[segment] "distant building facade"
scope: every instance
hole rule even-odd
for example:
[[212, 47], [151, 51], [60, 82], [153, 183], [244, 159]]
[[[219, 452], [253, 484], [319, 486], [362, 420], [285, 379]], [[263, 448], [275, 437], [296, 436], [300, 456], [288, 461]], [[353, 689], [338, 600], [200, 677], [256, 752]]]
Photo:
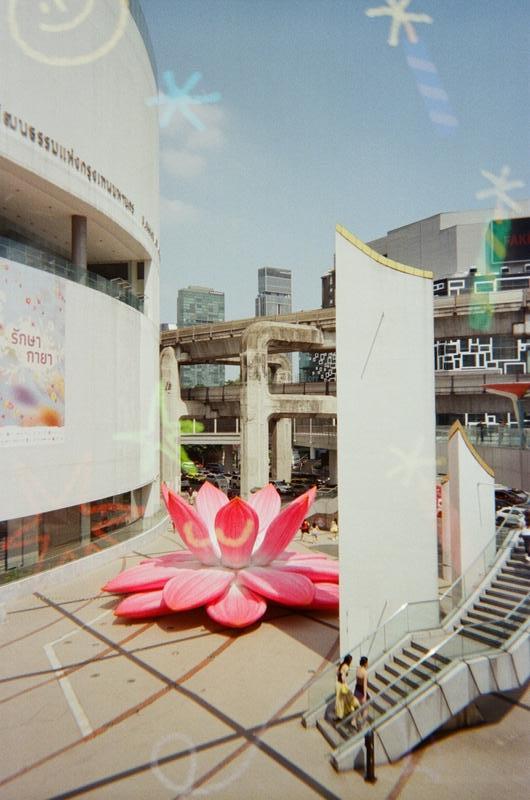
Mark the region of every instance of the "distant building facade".
[[291, 313], [292, 309], [292, 274], [290, 270], [270, 267], [263, 267], [258, 270], [258, 293], [255, 303], [255, 314], [257, 317], [262, 316], [270, 316]]
[[[505, 254], [497, 252], [497, 258], [488, 253], [487, 242], [493, 219], [497, 216], [492, 209], [460, 212], [443, 213], [388, 231], [385, 236], [367, 243], [375, 250], [384, 256], [403, 264], [431, 270], [436, 278], [462, 272], [467, 273], [470, 268], [476, 268], [478, 273], [489, 272], [493, 261], [500, 268], [510, 257], [510, 247]], [[509, 236], [510, 229], [516, 229], [525, 217], [530, 216], [530, 201], [526, 200], [518, 203], [518, 213], [504, 215], [506, 219], [492, 223], [502, 231], [503, 223]]]
[[[186, 327], [201, 324], [220, 322], [225, 320], [225, 297], [223, 292], [208, 287], [190, 286], [177, 292], [177, 327]], [[224, 385], [225, 379], [225, 366], [218, 364], [196, 364], [181, 367], [180, 374], [181, 387], [186, 388], [201, 386], [217, 386]]]
[[[300, 353], [299, 358], [299, 380], [302, 382], [319, 382], [332, 380], [336, 380], [336, 359], [335, 352], [325, 352], [321, 353]], [[328, 308], [335, 307], [335, 267], [334, 267], [321, 277], [322, 287], [322, 308]]]

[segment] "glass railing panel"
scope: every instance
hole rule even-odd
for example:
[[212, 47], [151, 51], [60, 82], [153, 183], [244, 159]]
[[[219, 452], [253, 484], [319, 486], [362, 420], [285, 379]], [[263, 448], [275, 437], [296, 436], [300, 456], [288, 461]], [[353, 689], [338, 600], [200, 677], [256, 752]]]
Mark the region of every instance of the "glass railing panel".
[[506, 548], [511, 546], [513, 530], [506, 530], [505, 534], [500, 528], [496, 532], [479, 555], [468, 567], [465, 571], [439, 599], [441, 622], [466, 601], [479, 587], [497, 559], [501, 557]]
[[[362, 655], [368, 657], [370, 661], [373, 661], [380, 657], [387, 649], [387, 627], [384, 625], [379, 628], [370, 636], [365, 639], [365, 650], [359, 657]], [[359, 658], [352, 663], [352, 667], [356, 667], [359, 662]]]
[[440, 619], [439, 600], [435, 600], [425, 601], [409, 604], [407, 608], [408, 612], [408, 628], [409, 632], [413, 632], [437, 628], [440, 623]]
[[381, 655], [393, 647], [406, 636], [409, 631], [408, 626], [408, 620], [405, 608], [402, 612], [390, 618], [385, 624], [383, 628], [384, 636], [383, 647], [377, 652], [371, 652], [369, 657], [372, 662]]
[[71, 280], [79, 284], [88, 286], [111, 296], [138, 310], [143, 310], [143, 302], [130, 290], [119, 290], [105, 278], [89, 271], [77, 268], [64, 258], [5, 237], [0, 237], [0, 256]]
[[[340, 733], [347, 738], [353, 736], [368, 725], [373, 728], [385, 720], [390, 718], [418, 695], [439, 680], [442, 674], [462, 659], [498, 652], [509, 647], [511, 641], [523, 631], [530, 629], [530, 597], [525, 597], [518, 604], [505, 618], [497, 621], [463, 626], [451, 635], [442, 643], [430, 650], [425, 656], [403, 673], [385, 689], [374, 696], [365, 705], [336, 725]], [[418, 684], [418, 674], [419, 670], [430, 677]], [[518, 626], [515, 631], [508, 627], [507, 622], [515, 623], [516, 617]], [[433, 672], [428, 663], [436, 665], [439, 671]]]

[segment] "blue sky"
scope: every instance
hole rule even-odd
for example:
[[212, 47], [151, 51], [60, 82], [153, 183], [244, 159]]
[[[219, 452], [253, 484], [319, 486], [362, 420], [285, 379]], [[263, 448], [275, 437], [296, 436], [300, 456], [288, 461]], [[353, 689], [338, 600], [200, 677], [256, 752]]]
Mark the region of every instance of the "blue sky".
[[416, 73], [407, 62], [402, 28], [399, 47], [388, 46], [390, 17], [368, 18], [364, 9], [386, 6], [386, 0], [141, 0], [154, 46], [160, 76], [169, 69], [180, 88], [194, 71], [203, 74], [192, 94], [221, 92], [219, 103], [192, 107], [206, 128], [200, 132], [177, 110], [166, 127], [161, 128], [161, 175], [162, 321], [176, 321], [176, 290], [190, 284], [207, 285], [226, 293], [226, 319], [253, 316], [259, 266], [280, 266], [293, 271], [293, 308], [306, 309], [320, 306], [320, 277], [332, 265], [335, 225], [339, 222], [367, 241], [403, 224], [443, 211], [487, 207], [491, 204], [474, 196], [489, 185], [480, 170], [499, 174], [504, 164], [512, 168], [510, 177], [524, 182], [525, 187], [513, 190], [514, 200], [529, 196], [529, 25], [527, 0], [411, 0], [408, 12], [430, 14], [433, 24], [415, 24], [416, 33], [438, 71], [426, 77], [449, 97], [444, 110], [458, 120], [449, 137], [440, 135], [445, 127], [433, 124], [417, 86]]

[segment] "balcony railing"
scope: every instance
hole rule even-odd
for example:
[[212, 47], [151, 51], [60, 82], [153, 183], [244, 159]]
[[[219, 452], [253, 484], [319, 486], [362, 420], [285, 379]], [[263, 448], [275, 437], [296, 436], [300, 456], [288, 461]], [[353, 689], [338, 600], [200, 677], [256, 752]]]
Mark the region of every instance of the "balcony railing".
[[75, 266], [70, 262], [62, 257], [0, 235], [0, 258], [5, 258], [38, 269], [48, 272], [104, 293], [126, 304], [139, 311], [143, 312], [143, 297], [136, 295], [132, 290], [127, 282], [119, 278], [109, 280], [104, 277], [90, 271]]

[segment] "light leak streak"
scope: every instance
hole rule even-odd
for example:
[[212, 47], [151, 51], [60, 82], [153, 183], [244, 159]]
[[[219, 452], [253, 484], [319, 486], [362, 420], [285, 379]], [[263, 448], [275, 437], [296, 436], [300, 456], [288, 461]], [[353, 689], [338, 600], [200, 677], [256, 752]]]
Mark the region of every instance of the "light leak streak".
[[413, 43], [403, 36], [402, 45], [406, 55], [407, 63], [413, 73], [418, 90], [422, 98], [430, 119], [437, 133], [443, 137], [453, 136], [459, 123], [450, 103], [449, 97], [443, 86], [437, 69], [424, 42], [420, 41]]

